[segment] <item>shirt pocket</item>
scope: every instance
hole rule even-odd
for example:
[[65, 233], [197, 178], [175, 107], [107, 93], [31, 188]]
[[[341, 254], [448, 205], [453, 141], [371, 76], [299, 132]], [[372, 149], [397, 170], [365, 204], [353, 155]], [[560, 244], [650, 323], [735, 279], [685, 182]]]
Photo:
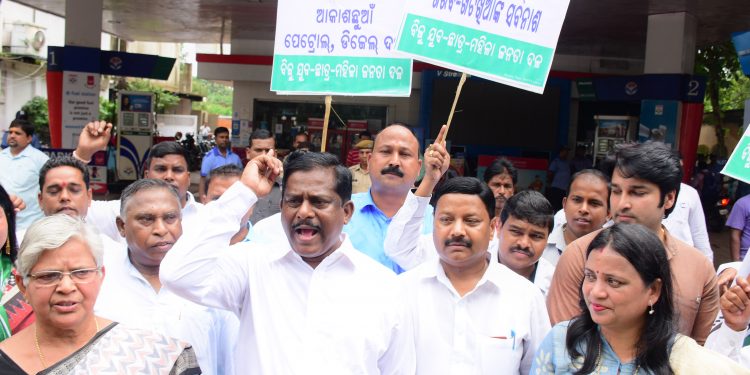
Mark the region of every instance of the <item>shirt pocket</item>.
[[523, 343], [518, 337], [514, 337], [510, 332], [507, 333], [490, 337], [491, 336], [482, 336], [479, 340], [479, 351], [481, 364], [481, 368], [486, 369], [491, 369], [499, 374], [518, 374], [519, 372], [521, 359], [523, 351]]

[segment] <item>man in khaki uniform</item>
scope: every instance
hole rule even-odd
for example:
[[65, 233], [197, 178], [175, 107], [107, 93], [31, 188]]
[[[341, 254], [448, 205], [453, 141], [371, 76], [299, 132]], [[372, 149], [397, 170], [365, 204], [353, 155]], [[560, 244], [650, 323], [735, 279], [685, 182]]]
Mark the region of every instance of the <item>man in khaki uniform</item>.
[[368, 170], [368, 158], [372, 151], [374, 143], [372, 140], [363, 140], [354, 145], [359, 151], [359, 155], [360, 163], [356, 165], [349, 167], [353, 177], [352, 182], [352, 194], [356, 193], [367, 192], [371, 186], [371, 182]]

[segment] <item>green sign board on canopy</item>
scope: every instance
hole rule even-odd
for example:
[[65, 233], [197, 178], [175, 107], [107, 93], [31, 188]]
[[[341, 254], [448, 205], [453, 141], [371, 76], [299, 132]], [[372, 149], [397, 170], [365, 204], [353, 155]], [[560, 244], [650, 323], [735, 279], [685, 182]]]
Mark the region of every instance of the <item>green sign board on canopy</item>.
[[412, 60], [395, 54], [395, 39], [401, 18], [393, 16], [403, 13], [403, 2], [399, 0], [367, 0], [363, 1], [329, 0], [278, 0], [277, 19], [271, 85], [271, 90], [281, 94], [356, 95], [367, 96], [407, 96], [411, 95]]
[[397, 42], [397, 50], [413, 58], [537, 93], [543, 92], [552, 63], [559, 35], [570, 0], [538, 0], [534, 1], [518, 0], [509, 1], [499, 0], [412, 0], [407, 2]]
[[748, 126], [745, 132], [735, 148], [726, 164], [721, 172], [723, 174], [750, 184], [750, 126]]

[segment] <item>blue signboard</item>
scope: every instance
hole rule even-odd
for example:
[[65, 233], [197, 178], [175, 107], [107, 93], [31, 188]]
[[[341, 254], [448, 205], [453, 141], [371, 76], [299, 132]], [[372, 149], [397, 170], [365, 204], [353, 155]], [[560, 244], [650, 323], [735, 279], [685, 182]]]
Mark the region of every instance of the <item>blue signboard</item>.
[[650, 74], [652, 75], [602, 77], [593, 79], [593, 84], [597, 100], [604, 101], [638, 101], [651, 99], [656, 100], [673, 100], [702, 103], [704, 98], [706, 78], [702, 76], [694, 76], [678, 74]]
[[147, 78], [167, 80], [176, 60], [177, 59], [151, 55], [114, 51], [104, 51], [94, 48], [71, 46], [49, 46], [48, 51], [48, 71], [69, 71], [97, 73], [120, 76]]
[[750, 76], [750, 31], [746, 31], [744, 32], [737, 32], [732, 34], [732, 40], [736, 50], [738, 54], [739, 61], [742, 69], [745, 75]]

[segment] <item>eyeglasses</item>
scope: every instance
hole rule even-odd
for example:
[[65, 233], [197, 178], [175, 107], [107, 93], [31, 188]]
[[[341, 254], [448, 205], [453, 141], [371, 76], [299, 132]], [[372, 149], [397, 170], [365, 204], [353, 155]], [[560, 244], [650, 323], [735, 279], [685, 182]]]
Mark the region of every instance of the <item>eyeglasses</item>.
[[63, 276], [68, 275], [73, 283], [78, 284], [82, 284], [89, 283], [95, 279], [100, 273], [100, 268], [88, 268], [84, 269], [79, 269], [68, 272], [56, 271], [41, 271], [27, 276], [30, 277], [40, 286], [47, 287], [58, 285], [62, 280]]

